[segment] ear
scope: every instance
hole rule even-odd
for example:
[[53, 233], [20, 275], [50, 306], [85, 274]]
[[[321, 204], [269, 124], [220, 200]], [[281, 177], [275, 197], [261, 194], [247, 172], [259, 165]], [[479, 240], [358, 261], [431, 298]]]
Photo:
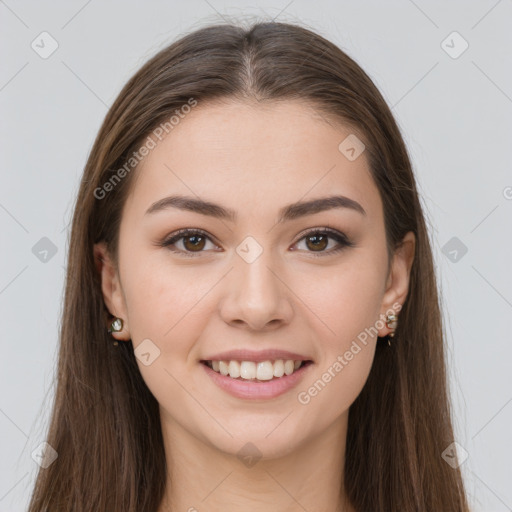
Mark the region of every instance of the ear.
[[101, 287], [104, 300], [106, 306], [111, 315], [115, 318], [121, 318], [123, 322], [123, 327], [121, 331], [113, 332], [110, 334], [118, 340], [123, 340], [128, 341], [130, 338], [128, 323], [127, 309], [117, 270], [112, 261], [105, 242], [94, 244], [93, 250], [95, 263], [97, 271], [101, 278]]
[[[415, 250], [416, 240], [413, 232], [408, 232], [404, 237], [401, 243], [395, 251], [391, 265], [382, 302], [381, 318], [385, 319], [387, 314], [395, 311], [396, 316], [399, 317], [398, 313], [405, 301], [409, 290], [410, 273], [415, 254]], [[378, 332], [382, 338], [394, 330], [386, 326]], [[398, 309], [397, 305], [401, 306]]]

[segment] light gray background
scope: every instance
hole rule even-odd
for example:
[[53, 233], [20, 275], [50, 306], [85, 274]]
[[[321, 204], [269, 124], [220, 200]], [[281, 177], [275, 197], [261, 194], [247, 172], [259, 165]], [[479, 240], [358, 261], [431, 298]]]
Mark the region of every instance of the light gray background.
[[[305, 24], [339, 45], [368, 72], [390, 105], [408, 144], [430, 226], [448, 333], [448, 359], [455, 417], [456, 439], [469, 456], [461, 465], [474, 511], [512, 511], [510, 426], [512, 422], [511, 345], [512, 291], [512, 202], [511, 139], [512, 131], [511, 0], [456, 2], [398, 0], [387, 2], [276, 0], [259, 2], [212, 0], [129, 2], [71, 1], [37, 2], [0, 0], [1, 42], [0, 97], [1, 116], [0, 189], [1, 258], [0, 265], [1, 353], [0, 431], [0, 511], [25, 511], [37, 467], [30, 455], [43, 440], [52, 392], [67, 243], [67, 226], [82, 170], [100, 123], [124, 83], [146, 59], [180, 35], [228, 16], [246, 20], [251, 16]], [[43, 30], [49, 32], [60, 46], [45, 60], [30, 47]], [[31, 250], [42, 237], [49, 237], [58, 251], [44, 263]], [[461, 51], [463, 41], [449, 34], [456, 30], [470, 46], [457, 59], [447, 54]]]

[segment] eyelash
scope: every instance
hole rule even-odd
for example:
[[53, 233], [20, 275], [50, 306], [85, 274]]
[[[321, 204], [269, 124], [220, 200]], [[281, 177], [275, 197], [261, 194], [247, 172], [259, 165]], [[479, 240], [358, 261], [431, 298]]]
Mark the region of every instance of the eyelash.
[[[316, 234], [323, 234], [336, 241], [339, 245], [339, 246], [328, 251], [320, 251], [316, 254], [315, 251], [309, 251], [313, 257], [320, 257], [335, 254], [347, 247], [353, 247], [356, 245], [348, 239], [344, 234], [332, 229], [326, 227], [324, 228], [315, 228], [303, 233], [294, 245], [301, 241], [307, 237]], [[203, 251], [196, 252], [179, 250], [171, 248], [172, 245], [183, 238], [193, 235], [201, 235], [211, 241], [211, 237], [204, 231], [200, 229], [185, 228], [178, 231], [158, 245], [165, 247], [175, 253], [181, 254], [187, 257], [195, 257], [200, 255]]]

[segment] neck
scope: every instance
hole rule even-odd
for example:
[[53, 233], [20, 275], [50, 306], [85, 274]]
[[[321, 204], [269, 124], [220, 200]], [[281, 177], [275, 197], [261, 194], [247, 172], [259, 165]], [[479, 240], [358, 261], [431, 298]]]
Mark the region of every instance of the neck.
[[[271, 512], [292, 512], [306, 510], [321, 510], [327, 512], [354, 512], [345, 496], [343, 486], [343, 474], [348, 412], [328, 428], [290, 452], [273, 458], [249, 459], [242, 461], [236, 453], [227, 453], [196, 437], [184, 429], [161, 411], [162, 427], [168, 471], [165, 495], [158, 512], [169, 512], [177, 510], [196, 512], [203, 510], [221, 510], [225, 512], [244, 510]], [[247, 440], [240, 440], [240, 446], [244, 446]]]

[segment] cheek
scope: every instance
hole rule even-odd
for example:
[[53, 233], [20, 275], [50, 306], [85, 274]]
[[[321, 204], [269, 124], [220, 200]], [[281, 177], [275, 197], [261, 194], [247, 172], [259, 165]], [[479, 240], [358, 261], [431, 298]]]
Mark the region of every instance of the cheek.
[[369, 252], [365, 254], [361, 252], [354, 255], [353, 261], [327, 269], [304, 278], [301, 282], [299, 293], [308, 307], [310, 320], [315, 326], [317, 344], [321, 353], [321, 361], [310, 381], [303, 385], [304, 401], [298, 403], [315, 403], [311, 410], [317, 407], [324, 409], [332, 406], [332, 411], [323, 414], [333, 417], [347, 409], [358, 396], [368, 377], [374, 357], [382, 295], [381, 283], [384, 278], [384, 261], [377, 261]]
[[125, 292], [131, 334], [134, 341], [149, 337], [156, 340], [163, 346], [168, 344], [171, 339], [187, 339], [180, 335], [186, 332], [188, 338], [193, 338], [193, 334], [200, 331], [200, 321], [205, 316], [201, 312], [201, 300], [215, 284], [215, 277], [211, 272], [202, 278], [190, 268], [172, 268], [164, 263], [154, 262], [150, 264], [146, 262], [125, 269], [126, 278], [123, 284]]
[[319, 363], [310, 377], [297, 392], [297, 400], [302, 409], [303, 417], [302, 427], [312, 432], [318, 432], [348, 410], [363, 388], [370, 372], [375, 352], [377, 333], [374, 326], [379, 318], [381, 295], [380, 281], [382, 278], [377, 265], [367, 266], [362, 264], [338, 268], [335, 272], [331, 271], [326, 279], [314, 280], [321, 285], [310, 291], [306, 302], [321, 321], [310, 318], [316, 325], [317, 344], [321, 353]]
[[342, 264], [321, 269], [304, 275], [296, 284], [294, 289], [311, 311], [317, 318], [316, 323], [323, 338], [329, 341], [327, 348], [331, 345], [340, 351], [362, 332], [374, 325], [379, 316], [382, 297], [382, 288], [381, 283], [384, 278], [381, 263], [359, 254]]
[[[191, 268], [171, 268], [167, 265], [154, 262], [146, 265], [134, 265], [130, 269], [126, 268], [124, 285], [128, 312], [130, 332], [136, 354], [142, 352], [143, 343], [150, 355], [151, 361], [147, 366], [141, 358], [137, 357], [137, 362], [141, 375], [158, 402], [168, 410], [176, 411], [176, 407], [193, 409], [196, 405], [183, 390], [183, 385], [195, 396], [201, 393], [190, 380], [191, 371], [198, 365], [197, 360], [192, 356], [195, 345], [205, 329], [205, 325], [213, 311], [206, 311], [208, 294], [219, 278], [211, 272], [204, 274], [204, 278]], [[148, 338], [152, 343], [148, 344]]]

